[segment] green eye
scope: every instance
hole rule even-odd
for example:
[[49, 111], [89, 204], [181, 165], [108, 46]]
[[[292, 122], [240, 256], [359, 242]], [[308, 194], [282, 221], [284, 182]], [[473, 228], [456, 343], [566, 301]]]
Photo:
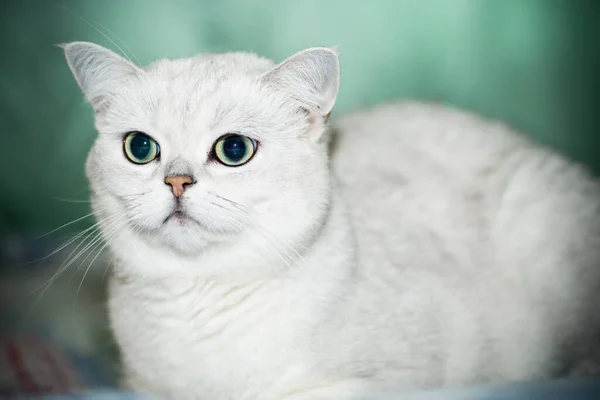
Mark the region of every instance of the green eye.
[[160, 148], [157, 142], [146, 134], [139, 132], [131, 132], [125, 137], [124, 144], [124, 151], [127, 159], [136, 164], [145, 164], [151, 162], [159, 156], [160, 152]]
[[242, 135], [230, 134], [222, 137], [214, 144], [214, 155], [218, 161], [227, 166], [234, 167], [240, 166], [248, 162], [256, 152], [257, 146], [257, 141]]

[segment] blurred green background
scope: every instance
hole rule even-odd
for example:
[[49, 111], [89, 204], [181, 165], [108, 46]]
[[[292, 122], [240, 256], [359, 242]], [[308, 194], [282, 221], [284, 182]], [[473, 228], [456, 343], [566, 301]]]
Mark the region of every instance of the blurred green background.
[[[84, 160], [95, 135], [91, 108], [85, 104], [56, 43], [78, 40], [93, 41], [136, 58], [143, 64], [161, 57], [186, 57], [198, 52], [253, 51], [279, 61], [302, 48], [317, 45], [339, 45], [342, 53], [343, 77], [336, 113], [401, 97], [440, 101], [470, 109], [489, 117], [502, 119], [563, 153], [589, 165], [596, 172], [600, 172], [598, 123], [599, 53], [600, 25], [597, 2], [582, 0], [301, 0], [211, 0], [177, 1], [127, 0], [26, 0], [1, 3], [0, 116], [1, 132], [0, 160], [0, 233], [39, 234], [88, 213]], [[81, 228], [75, 223], [70, 229]]]

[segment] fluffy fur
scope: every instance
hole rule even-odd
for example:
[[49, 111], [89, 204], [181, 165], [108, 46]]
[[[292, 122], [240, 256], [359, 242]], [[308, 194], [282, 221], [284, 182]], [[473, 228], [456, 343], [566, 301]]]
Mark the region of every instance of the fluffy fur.
[[[78, 42], [64, 46], [67, 60], [81, 88], [96, 111], [98, 137], [88, 158], [87, 171], [92, 191], [92, 203], [116, 262], [110, 282], [109, 310], [113, 329], [122, 353], [125, 385], [133, 390], [173, 399], [247, 399], [284, 400], [354, 399], [403, 390], [549, 378], [566, 373], [584, 374], [595, 362], [600, 249], [600, 187], [584, 169], [514, 133], [504, 125], [447, 107], [414, 103], [390, 104], [344, 116], [333, 123], [337, 132], [329, 133], [325, 124], [340, 85], [337, 53], [329, 48], [308, 48], [278, 65], [252, 54], [230, 53], [156, 62], [143, 69], [97, 45]], [[260, 141], [257, 154], [248, 164], [234, 169], [209, 160], [210, 149], [217, 138], [228, 132], [238, 132]], [[160, 142], [161, 159], [145, 165], [132, 164], [122, 153], [124, 133], [141, 130]], [[181, 204], [188, 218], [165, 220], [177, 202], [163, 179], [170, 174], [191, 174], [197, 182], [185, 190]]]

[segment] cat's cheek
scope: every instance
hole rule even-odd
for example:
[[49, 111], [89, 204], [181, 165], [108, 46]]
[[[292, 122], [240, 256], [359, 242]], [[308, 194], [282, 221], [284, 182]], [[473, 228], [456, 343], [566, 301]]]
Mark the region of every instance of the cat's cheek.
[[135, 230], [136, 228], [148, 231], [156, 231], [162, 229], [166, 220], [170, 213], [171, 207], [166, 199], [157, 198], [151, 194], [130, 202], [126, 206], [130, 220], [131, 227]]

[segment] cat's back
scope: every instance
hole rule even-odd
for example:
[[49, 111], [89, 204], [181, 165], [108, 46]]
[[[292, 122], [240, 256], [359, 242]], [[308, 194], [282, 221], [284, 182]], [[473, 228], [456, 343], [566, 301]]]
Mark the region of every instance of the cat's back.
[[[386, 293], [390, 309], [406, 307], [401, 293], [414, 292], [413, 305], [427, 300], [438, 313], [452, 304], [457, 311], [445, 316], [452, 322], [460, 314], [463, 327], [456, 331], [456, 338], [471, 337], [459, 353], [465, 355], [482, 345], [476, 352], [484, 364], [494, 363], [496, 370], [481, 369], [480, 374], [530, 376], [549, 373], [542, 365], [561, 355], [554, 352], [567, 342], [582, 339], [595, 322], [594, 312], [600, 280], [600, 185], [584, 169], [552, 151], [536, 144], [501, 123], [486, 120], [468, 112], [431, 104], [395, 103], [349, 114], [337, 120], [332, 148], [332, 169], [349, 209], [358, 245], [358, 257], [364, 279], [377, 287], [377, 293]], [[489, 360], [491, 350], [503, 355], [499, 359]], [[587, 328], [576, 328], [585, 320]], [[523, 351], [528, 351], [529, 358], [523, 359]]]
[[398, 102], [347, 114], [336, 120], [332, 146], [332, 168], [350, 209], [360, 243], [368, 243], [368, 248], [386, 248], [386, 257], [409, 263], [418, 257], [420, 264], [445, 265], [456, 263], [462, 268], [471, 263], [484, 262], [488, 255], [484, 245], [489, 237], [490, 209], [497, 209], [497, 203], [515, 171], [526, 157], [523, 153], [540, 152], [530, 142], [499, 123], [487, 121], [471, 113], [440, 105], [411, 102]]
[[585, 169], [562, 156], [536, 143], [502, 123], [486, 119], [469, 112], [440, 105], [411, 102], [398, 102], [348, 114], [336, 120], [332, 148], [332, 168], [357, 225], [377, 231], [380, 240], [388, 234], [397, 245], [399, 232], [409, 235], [429, 235], [429, 243], [439, 242], [452, 247], [455, 239], [460, 247], [481, 250], [486, 241], [509, 243], [512, 239], [503, 237], [506, 233], [521, 234], [534, 240], [548, 239], [551, 234], [541, 228], [563, 228], [564, 233], [575, 224], [597, 218], [600, 205], [600, 185]]
[[501, 123], [487, 120], [467, 111], [431, 103], [407, 102], [397, 102], [357, 111], [343, 115], [335, 121], [332, 148], [334, 170], [343, 183], [362, 182], [366, 183], [376, 175], [385, 175], [389, 183], [406, 184], [415, 179], [426, 180], [451, 177], [464, 183], [473, 179], [480, 179], [482, 175], [495, 168], [515, 150], [533, 148], [529, 142]]

